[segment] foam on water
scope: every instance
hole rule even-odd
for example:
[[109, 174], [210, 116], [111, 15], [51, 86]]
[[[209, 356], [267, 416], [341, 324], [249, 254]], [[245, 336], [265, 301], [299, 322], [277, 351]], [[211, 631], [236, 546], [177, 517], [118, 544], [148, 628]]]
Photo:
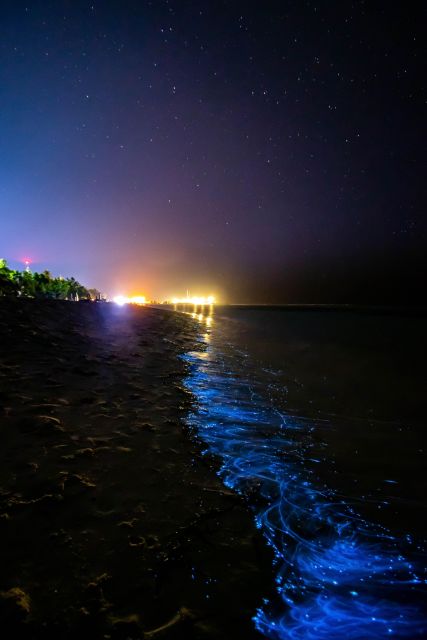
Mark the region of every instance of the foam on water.
[[188, 364], [187, 388], [195, 395], [197, 408], [188, 417], [188, 423], [193, 432], [206, 446], [206, 453], [213, 454], [221, 461], [219, 473], [225, 485], [246, 497], [254, 512], [255, 522], [274, 551], [277, 597], [263, 602], [253, 619], [256, 627], [267, 638], [289, 640], [351, 639], [418, 638], [427, 637], [427, 624], [421, 605], [425, 583], [418, 563], [423, 550], [415, 548], [410, 537], [398, 538], [382, 526], [368, 522], [360, 516], [353, 505], [317, 481], [305, 460], [304, 435], [314, 428], [308, 421], [289, 416], [275, 408], [263, 394], [263, 383], [258, 383], [250, 373], [247, 354], [234, 350], [226, 353], [210, 346], [208, 330], [200, 350], [185, 354], [184, 359]]

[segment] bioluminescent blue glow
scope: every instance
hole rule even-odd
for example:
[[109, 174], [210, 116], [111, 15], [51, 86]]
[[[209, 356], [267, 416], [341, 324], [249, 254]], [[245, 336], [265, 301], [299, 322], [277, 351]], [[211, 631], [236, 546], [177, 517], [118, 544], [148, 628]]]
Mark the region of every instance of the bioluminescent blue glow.
[[255, 513], [256, 524], [274, 550], [277, 590], [277, 601], [264, 603], [254, 617], [255, 626], [264, 636], [277, 640], [312, 640], [331, 639], [376, 640], [389, 637], [418, 638], [427, 636], [427, 623], [420, 604], [425, 583], [420, 570], [402, 551], [402, 542], [383, 527], [369, 523], [360, 516], [352, 505], [326, 487], [317, 486], [304, 462], [301, 440], [294, 437], [307, 429], [307, 422], [285, 415], [264, 399], [256, 383], [245, 376], [245, 354], [235, 354], [235, 367], [232, 372], [223, 355], [204, 342], [202, 350], [186, 354], [184, 358], [188, 365], [187, 388], [196, 396], [197, 408], [188, 418], [188, 423], [197, 437], [207, 445], [206, 452], [213, 454], [221, 460], [220, 474], [226, 486], [247, 497]]

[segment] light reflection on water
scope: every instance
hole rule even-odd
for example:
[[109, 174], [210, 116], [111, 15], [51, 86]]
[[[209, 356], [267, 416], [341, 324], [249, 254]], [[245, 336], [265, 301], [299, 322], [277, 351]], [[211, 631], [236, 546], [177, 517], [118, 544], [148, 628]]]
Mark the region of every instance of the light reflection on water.
[[189, 425], [197, 437], [207, 445], [206, 452], [218, 456], [221, 461], [220, 475], [225, 485], [246, 497], [255, 515], [255, 521], [274, 551], [277, 593], [277, 600], [264, 602], [255, 615], [254, 622], [258, 630], [267, 637], [277, 639], [307, 640], [324, 638], [364, 640], [391, 637], [418, 638], [427, 636], [427, 624], [421, 608], [424, 580], [419, 560], [424, 550], [416, 547], [409, 534], [404, 539], [395, 537], [387, 528], [364, 520], [351, 503], [317, 481], [307, 464], [309, 435], [316, 427], [309, 421], [287, 415], [267, 401], [263, 387], [250, 372], [247, 353], [229, 347], [221, 352], [211, 344], [211, 331], [215, 325], [212, 307], [189, 312], [201, 325], [201, 349], [183, 356], [189, 367], [186, 384], [197, 399], [197, 408], [188, 418]]

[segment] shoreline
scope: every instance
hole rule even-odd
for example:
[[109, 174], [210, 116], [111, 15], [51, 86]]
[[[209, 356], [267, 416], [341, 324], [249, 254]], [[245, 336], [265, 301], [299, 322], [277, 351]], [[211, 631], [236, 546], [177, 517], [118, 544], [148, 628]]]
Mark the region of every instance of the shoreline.
[[[261, 606], [255, 618], [256, 627], [268, 638], [323, 637], [343, 639], [350, 629], [355, 638], [384, 638], [394, 633], [407, 638], [424, 635], [426, 627], [422, 597], [413, 586], [411, 596], [403, 597], [402, 590], [408, 585], [418, 585], [423, 571], [424, 537], [421, 512], [424, 507], [422, 450], [413, 451], [416, 440], [408, 422], [374, 424], [372, 413], [360, 420], [357, 429], [351, 416], [330, 421], [307, 415], [307, 400], [313, 395], [305, 393], [305, 409], [300, 416], [288, 411], [289, 383], [278, 368], [260, 369], [254, 345], [264, 347], [261, 336], [266, 329], [270, 338], [274, 335], [274, 312], [264, 315], [264, 327], [255, 324], [245, 334], [245, 315], [236, 316], [237, 332], [231, 333], [213, 316], [207, 325], [203, 315], [192, 314], [204, 328], [205, 352], [197, 350], [184, 356], [192, 366], [186, 384], [198, 399], [198, 409], [188, 421], [199, 438], [205, 442], [207, 452], [218, 460], [224, 485], [248, 498], [257, 524], [275, 555], [277, 594]], [[339, 362], [343, 352], [338, 349], [341, 339], [349, 334], [336, 324], [315, 329], [323, 336], [327, 327], [332, 333], [331, 359]], [[375, 368], [374, 350], [366, 356], [374, 377], [381, 374], [381, 359]], [[284, 342], [296, 343], [288, 324], [279, 324]], [[319, 343], [315, 343], [313, 363], [318, 357], [325, 373], [325, 358], [319, 357]], [[386, 347], [388, 330], [382, 317], [379, 321]], [[348, 360], [356, 371], [359, 347]], [[278, 338], [272, 343], [280, 355], [281, 343]], [[351, 407], [351, 394], [342, 406]], [[265, 364], [271, 364], [271, 350]], [[351, 344], [358, 342], [353, 332]], [[330, 388], [336, 392], [337, 380]], [[386, 444], [387, 456], [382, 456]]]
[[0, 615], [4, 629], [23, 638], [75, 638], [78, 633], [96, 638], [181, 638], [232, 638], [242, 632], [246, 638], [259, 637], [250, 621], [261, 601], [272, 588], [271, 557], [242, 499], [225, 489], [210, 461], [202, 457], [200, 445], [187, 435], [184, 420], [195, 399], [182, 387], [187, 366], [178, 356], [198, 347], [197, 324], [183, 314], [170, 314], [168, 309], [16, 299], [0, 299], [0, 329], [7, 342], [0, 352], [1, 414], [0, 527], [2, 574], [0, 578]]
[[[399, 306], [377, 305], [337, 304], [230, 304], [221, 304], [217, 303], [214, 308], [220, 312], [223, 310], [237, 310], [241, 309], [246, 311], [269, 310], [273, 310], [283, 312], [302, 312], [345, 313], [351, 314], [407, 317], [422, 317], [427, 316], [427, 305], [403, 305]], [[168, 304], [160, 305], [147, 303], [146, 307], [164, 310], [183, 312], [187, 312], [187, 309], [203, 308], [203, 305], [195, 305], [191, 303]]]

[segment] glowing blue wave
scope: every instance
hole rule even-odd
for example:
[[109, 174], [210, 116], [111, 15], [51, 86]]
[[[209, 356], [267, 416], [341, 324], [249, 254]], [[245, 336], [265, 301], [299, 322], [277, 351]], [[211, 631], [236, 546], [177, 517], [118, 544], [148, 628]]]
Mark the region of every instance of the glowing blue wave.
[[427, 636], [427, 622], [421, 607], [422, 589], [425, 581], [420, 578], [415, 567], [400, 551], [401, 542], [380, 526], [374, 526], [360, 518], [353, 508], [327, 488], [316, 487], [304, 465], [300, 450], [305, 446], [301, 434], [307, 433], [307, 423], [284, 415], [271, 406], [257, 393], [255, 383], [248, 381], [243, 373], [244, 357], [235, 369], [239, 374], [230, 372], [222, 357], [206, 345], [203, 351], [186, 354], [184, 358], [188, 364], [187, 386], [197, 398], [197, 409], [188, 418], [189, 426], [207, 446], [206, 451], [219, 457], [222, 462], [219, 472], [226, 486], [246, 496], [255, 513], [256, 524], [274, 550], [278, 601], [265, 601], [254, 617], [256, 628], [267, 637], [277, 640], [305, 640], [338, 639], [367, 640], [393, 637], [420, 638]]

